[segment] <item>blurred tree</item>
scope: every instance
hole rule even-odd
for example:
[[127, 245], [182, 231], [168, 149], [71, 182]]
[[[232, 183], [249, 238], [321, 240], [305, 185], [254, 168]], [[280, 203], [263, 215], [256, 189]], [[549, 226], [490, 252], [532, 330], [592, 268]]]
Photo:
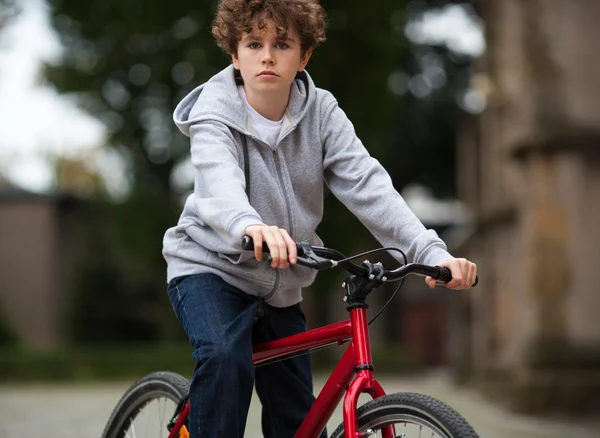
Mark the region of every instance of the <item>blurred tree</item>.
[[[229, 59], [213, 42], [210, 26], [217, 2], [180, 1], [175, 3], [157, 0], [140, 1], [124, 0], [53, 0], [52, 5], [54, 23], [66, 47], [65, 65], [48, 71], [51, 80], [61, 90], [82, 93], [84, 106], [103, 120], [112, 132], [112, 144], [127, 166], [129, 184], [127, 196], [118, 203], [106, 196], [100, 226], [106, 228], [106, 249], [90, 252], [85, 262], [90, 270], [82, 269], [86, 291], [86, 312], [102, 308], [106, 289], [130, 315], [135, 314], [135, 300], [121, 298], [143, 289], [148, 296], [146, 309], [163, 329], [147, 334], [152, 339], [173, 335], [173, 316], [164, 293], [165, 265], [161, 255], [161, 244], [164, 231], [175, 223], [180, 212], [182, 196], [191, 189], [191, 180], [186, 184], [177, 183], [189, 154], [188, 140], [176, 130], [171, 119], [172, 110], [183, 96], [229, 63]], [[354, 124], [359, 136], [375, 157], [386, 164], [398, 189], [418, 179], [442, 194], [453, 194], [454, 146], [453, 116], [458, 111], [452, 97], [466, 70], [462, 65], [457, 66], [445, 50], [416, 48], [405, 38], [404, 27], [412, 11], [428, 8], [426, 2], [381, 1], [371, 7], [359, 0], [329, 0], [324, 3], [329, 15], [328, 41], [316, 50], [308, 69], [318, 86], [332, 91]], [[341, 204], [328, 196], [326, 216], [319, 229], [327, 244], [348, 252], [376, 244], [364, 228]], [[447, 80], [439, 89], [425, 97], [399, 91], [399, 83], [420, 71], [423, 56], [431, 53], [439, 58]], [[333, 277], [325, 277], [316, 289], [327, 291]], [[85, 329], [77, 325], [78, 338], [85, 340]], [[99, 277], [128, 279], [107, 283]], [[107, 262], [107, 254], [114, 252], [115, 257]]]
[[164, 324], [156, 313], [161, 308], [157, 303], [157, 285], [152, 283], [152, 277], [147, 278], [148, 271], [137, 272], [132, 266], [132, 257], [124, 253], [115, 242], [115, 229], [120, 226], [119, 221], [114, 219], [115, 207], [108, 203], [100, 201], [91, 201], [86, 203], [80, 214], [81, 218], [76, 228], [71, 230], [82, 242], [81, 256], [77, 262], [72, 286], [76, 292], [72, 298], [67, 323], [71, 340], [77, 343], [112, 343], [145, 342], [164, 338], [160, 332]]
[[[406, 33], [408, 27], [433, 12], [440, 16], [454, 16], [454, 23], [438, 21], [438, 28], [432, 31], [438, 38], [431, 36], [421, 43], [410, 41], [410, 52], [403, 71], [390, 78], [390, 89], [404, 97], [398, 101], [398, 111], [401, 122], [397, 124], [393, 140], [394, 148], [400, 159], [390, 160], [388, 167], [399, 187], [416, 182], [428, 187], [438, 196], [455, 196], [455, 158], [457, 121], [463, 111], [461, 100], [469, 87], [472, 57], [477, 55], [452, 46], [453, 34], [458, 35], [468, 31], [463, 27], [468, 24], [456, 19], [464, 14], [475, 28], [479, 23], [475, 8], [476, 0], [414, 0], [407, 3], [405, 22], [395, 20], [396, 29]], [[458, 26], [448, 30], [443, 27]]]
[[[114, 327], [102, 335], [103, 340], [121, 339], [123, 333], [131, 333], [151, 315], [158, 329], [145, 330], [146, 341], [169, 337], [175, 322], [165, 292], [165, 268], [161, 253], [162, 234], [177, 221], [180, 195], [172, 190], [170, 179], [174, 165], [188, 154], [187, 142], [174, 128], [170, 119], [172, 110], [180, 98], [194, 86], [214, 74], [227, 60], [212, 43], [208, 26], [214, 7], [214, 2], [171, 2], [93, 1], [83, 3], [70, 0], [53, 1], [54, 22], [66, 48], [65, 65], [48, 71], [49, 77], [61, 90], [82, 93], [84, 106], [103, 120], [112, 132], [112, 143], [126, 165], [129, 184], [127, 196], [122, 202], [115, 202], [108, 197], [104, 198], [105, 206], [97, 208], [96, 229], [90, 233], [101, 231], [104, 237], [101, 250], [89, 251], [82, 263], [78, 280], [74, 285], [75, 295], [72, 311], [73, 315], [86, 315], [101, 324]], [[98, 339], [97, 329], [82, 318], [71, 318], [71, 330], [79, 340]], [[133, 298], [142, 296], [144, 304]]]
[[54, 168], [56, 176], [56, 185], [59, 191], [82, 197], [87, 197], [93, 194], [97, 194], [105, 192], [105, 188], [100, 174], [87, 166], [84, 159], [78, 159], [58, 156], [54, 161]]
[[[451, 197], [456, 195], [455, 176], [456, 125], [461, 112], [457, 104], [457, 97], [469, 86], [470, 58], [457, 56], [442, 46], [413, 46], [406, 68], [407, 76], [407, 86], [413, 87], [398, 104], [398, 111], [401, 115], [402, 122], [396, 125], [393, 140], [393, 150], [396, 158], [386, 162], [386, 166], [392, 175], [397, 186], [402, 187], [411, 183], [418, 183], [430, 188], [436, 196]], [[431, 87], [431, 80], [424, 75], [423, 70], [439, 69], [439, 81], [444, 84]]]

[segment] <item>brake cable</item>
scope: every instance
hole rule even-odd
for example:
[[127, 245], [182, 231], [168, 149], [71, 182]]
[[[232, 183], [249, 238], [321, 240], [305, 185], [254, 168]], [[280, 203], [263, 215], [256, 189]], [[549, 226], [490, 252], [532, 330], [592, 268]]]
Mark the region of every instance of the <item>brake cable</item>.
[[[385, 248], [379, 248], [371, 250], [351, 256], [345, 258], [337, 261], [339, 263], [348, 261], [371, 254], [382, 251], [396, 251], [401, 253], [403, 257], [405, 266], [407, 263], [407, 258], [404, 252], [398, 248], [390, 247]], [[367, 324], [370, 325], [382, 314], [389, 305], [405, 282], [403, 277], [391, 296], [388, 300], [377, 313]]]

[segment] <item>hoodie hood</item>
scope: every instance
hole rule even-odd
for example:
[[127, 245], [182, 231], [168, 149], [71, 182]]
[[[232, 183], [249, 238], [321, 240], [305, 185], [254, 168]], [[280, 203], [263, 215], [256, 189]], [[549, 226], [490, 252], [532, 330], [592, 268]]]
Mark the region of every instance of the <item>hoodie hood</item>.
[[[219, 121], [246, 135], [252, 135], [249, 129], [247, 113], [237, 88], [244, 83], [239, 71], [232, 64], [206, 82], [192, 90], [177, 106], [174, 112], [173, 119], [176, 125], [183, 134], [190, 136], [190, 126], [198, 121], [211, 120]], [[316, 91], [314, 83], [306, 70], [298, 73], [291, 87], [290, 98], [284, 117], [282, 132], [298, 124], [316, 99]]]

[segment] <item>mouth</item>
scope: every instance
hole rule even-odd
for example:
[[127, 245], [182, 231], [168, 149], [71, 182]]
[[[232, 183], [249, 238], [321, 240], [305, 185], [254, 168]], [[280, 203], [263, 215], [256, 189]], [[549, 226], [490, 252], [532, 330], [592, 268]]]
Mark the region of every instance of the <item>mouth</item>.
[[279, 77], [278, 76], [278, 75], [272, 71], [263, 71], [259, 73], [258, 76]]

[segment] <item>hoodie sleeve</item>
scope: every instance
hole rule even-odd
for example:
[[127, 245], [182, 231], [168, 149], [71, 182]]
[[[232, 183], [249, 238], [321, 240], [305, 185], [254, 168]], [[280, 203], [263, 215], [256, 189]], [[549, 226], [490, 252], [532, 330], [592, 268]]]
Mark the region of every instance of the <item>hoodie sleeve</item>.
[[262, 220], [257, 212], [250, 204], [245, 191], [246, 185], [244, 171], [241, 167], [235, 140], [228, 126], [222, 123], [214, 121], [201, 121], [190, 124], [189, 131], [191, 142], [191, 161], [195, 168], [195, 186], [194, 191], [197, 214], [204, 223], [211, 228], [228, 244], [234, 248], [239, 249], [246, 228], [250, 225], [263, 224]]
[[[405, 252], [409, 261], [431, 265], [435, 265], [452, 257], [447, 251], [444, 242], [439, 238], [434, 230], [427, 230], [395, 189], [388, 173], [375, 158], [371, 157], [356, 134], [352, 124], [334, 99], [324, 110], [321, 128], [321, 136], [324, 147], [324, 170], [326, 183], [334, 194], [367, 228], [382, 245], [399, 248]], [[390, 253], [400, 259], [397, 253]]]

